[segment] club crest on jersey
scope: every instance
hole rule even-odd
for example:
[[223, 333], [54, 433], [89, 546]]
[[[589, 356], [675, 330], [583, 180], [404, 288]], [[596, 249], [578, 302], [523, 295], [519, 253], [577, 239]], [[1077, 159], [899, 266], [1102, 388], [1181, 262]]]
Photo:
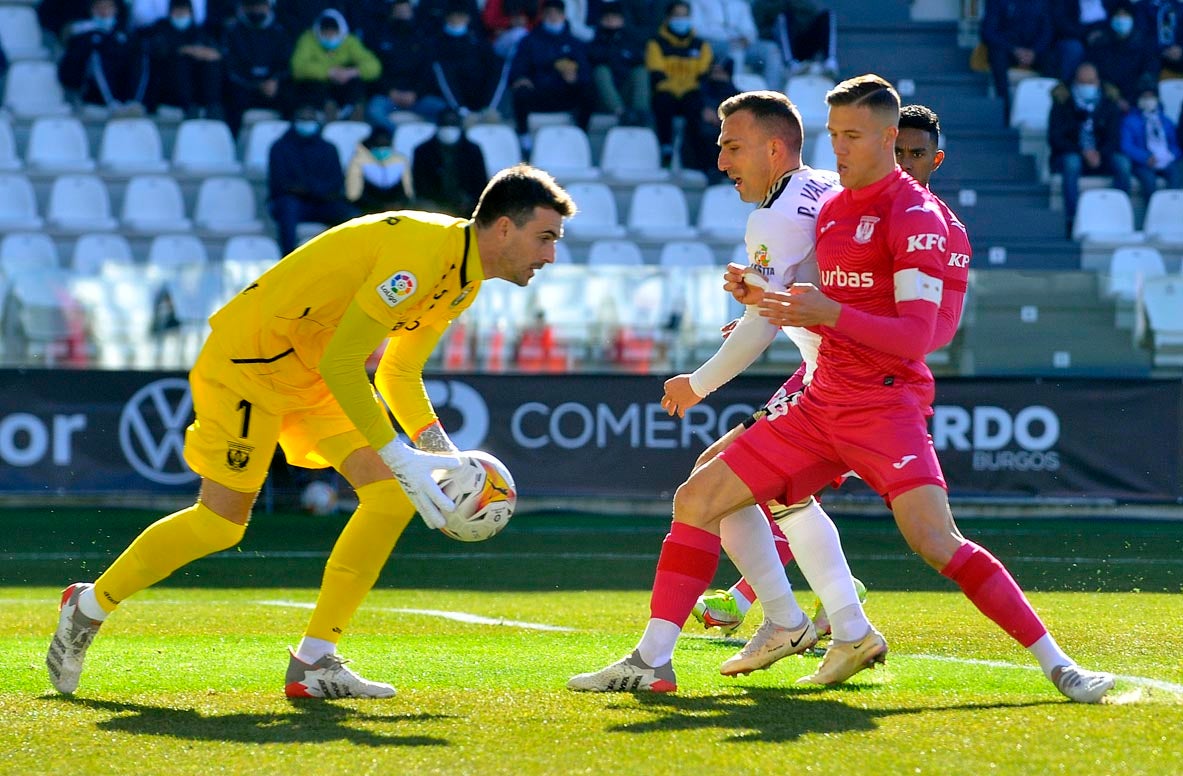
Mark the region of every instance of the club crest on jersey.
[[418, 288], [417, 278], [412, 273], [405, 271], [399, 271], [383, 282], [375, 289], [387, 306], [394, 307], [415, 293]]
[[767, 269], [769, 266], [768, 249], [765, 244], [759, 244], [752, 256], [752, 266], [755, 268]]
[[872, 238], [875, 226], [880, 219], [874, 216], [862, 216], [854, 234], [854, 241], [861, 244], [868, 243]]

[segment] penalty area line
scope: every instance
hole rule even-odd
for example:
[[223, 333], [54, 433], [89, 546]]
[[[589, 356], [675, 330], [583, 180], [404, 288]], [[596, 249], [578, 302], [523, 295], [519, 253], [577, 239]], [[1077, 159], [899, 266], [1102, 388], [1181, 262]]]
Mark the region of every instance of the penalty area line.
[[[470, 624], [506, 626], [540, 631], [559, 632], [574, 632], [578, 629], [570, 627], [486, 617], [470, 613], [456, 611], [412, 608], [366, 607], [370, 611], [417, 615], [435, 617]], [[313, 609], [315, 605], [311, 603], [277, 600], [256, 601], [255, 603], [260, 605], [306, 609]]]
[[[899, 656], [915, 659], [986, 667], [1016, 669], [1031, 671], [1042, 671], [1038, 666], [1022, 665], [1004, 661], [966, 658], [925, 654], [902, 654]], [[1114, 674], [1117, 679], [1147, 687], [1183, 696], [1183, 685], [1149, 678], [1130, 675]]]

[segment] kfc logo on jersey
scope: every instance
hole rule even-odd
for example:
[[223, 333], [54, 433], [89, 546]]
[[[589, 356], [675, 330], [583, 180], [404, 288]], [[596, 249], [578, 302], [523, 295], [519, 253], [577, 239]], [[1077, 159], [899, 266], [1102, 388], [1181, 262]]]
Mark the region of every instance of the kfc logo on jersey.
[[948, 266], [958, 268], [966, 268], [970, 261], [970, 255], [961, 253], [950, 253], [950, 257], [948, 262]]
[[387, 306], [394, 307], [414, 294], [418, 287], [418, 281], [412, 273], [405, 271], [398, 271], [375, 289]]
[[875, 225], [880, 219], [873, 216], [862, 216], [854, 234], [854, 242], [862, 244], [868, 243], [872, 238]]
[[833, 287], [866, 288], [873, 286], [874, 278], [872, 272], [868, 271], [857, 273], [844, 271], [840, 266], [832, 270], [821, 271], [821, 281], [824, 286]]
[[908, 237], [908, 240], [906, 252], [910, 253], [919, 250], [931, 250], [935, 247], [942, 253], [946, 251], [947, 240], [944, 235], [929, 233], [913, 235]]

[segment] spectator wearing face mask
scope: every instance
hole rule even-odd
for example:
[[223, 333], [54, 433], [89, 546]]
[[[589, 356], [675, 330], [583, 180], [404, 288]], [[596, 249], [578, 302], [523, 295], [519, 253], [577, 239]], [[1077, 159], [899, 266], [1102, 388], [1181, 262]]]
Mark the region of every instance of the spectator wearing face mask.
[[119, 22], [115, 0], [91, 0], [91, 20], [75, 24], [58, 67], [59, 80], [64, 88], [77, 93], [84, 104], [104, 107], [114, 115], [133, 115], [142, 113], [148, 85], [148, 62], [146, 49], [140, 36], [128, 30]]
[[645, 40], [626, 24], [623, 8], [619, 0], [601, 3], [601, 12], [594, 38], [589, 46], [588, 53], [600, 110], [615, 115], [621, 124], [647, 124], [650, 102], [648, 73], [644, 63]]
[[1130, 160], [1120, 152], [1122, 113], [1114, 99], [1103, 91], [1096, 67], [1092, 63], [1084, 62], [1077, 67], [1073, 81], [1057, 85], [1053, 90], [1053, 105], [1049, 114], [1048, 133], [1052, 170], [1061, 173], [1068, 236], [1071, 237], [1079, 193], [1081, 175], [1111, 175], [1113, 187], [1130, 193]]
[[296, 43], [291, 62], [291, 70], [295, 88], [303, 100], [322, 106], [327, 120], [361, 118], [364, 111], [364, 104], [369, 83], [376, 81], [381, 74], [381, 62], [356, 36], [350, 34], [344, 16], [336, 9], [327, 9], [321, 13], [314, 25], [303, 33]]
[[285, 115], [289, 107], [291, 45], [288, 34], [284, 27], [276, 22], [269, 0], [240, 0], [238, 11], [226, 31], [223, 43], [224, 65], [226, 76], [225, 103], [225, 119], [232, 132], [237, 134], [241, 126], [243, 113], [250, 108], [272, 109]]
[[[129, 7], [129, 25], [131, 29], [143, 31], [162, 20], [166, 20], [172, 12], [171, 0], [130, 0]], [[196, 26], [200, 27], [205, 25], [208, 13], [207, 0], [191, 0], [190, 7], [190, 13]]]
[[1135, 107], [1127, 113], [1122, 123], [1121, 136], [1121, 152], [1130, 159], [1132, 175], [1139, 181], [1143, 197], [1148, 199], [1155, 190], [1158, 178], [1163, 178], [1167, 188], [1176, 189], [1183, 188], [1183, 164], [1177, 136], [1177, 127], [1164, 112], [1159, 101], [1155, 81], [1152, 77], [1143, 80], [1136, 99]]
[[316, 106], [306, 105], [296, 109], [291, 126], [272, 146], [269, 153], [268, 184], [270, 213], [277, 226], [277, 238], [281, 251], [285, 255], [297, 247], [296, 235], [297, 225], [302, 222], [316, 222], [332, 226], [356, 216], [358, 211], [344, 199], [344, 176], [336, 147], [321, 136], [323, 120]]
[[170, 0], [168, 15], [148, 28], [147, 33], [150, 67], [149, 108], [154, 111], [160, 104], [178, 107], [184, 111], [187, 117], [204, 117], [220, 118], [222, 114], [222, 56], [217, 44], [211, 35], [198, 25], [191, 0]]
[[466, 137], [459, 114], [448, 109], [440, 115], [436, 134], [413, 149], [412, 179], [415, 183], [415, 194], [418, 208], [467, 218], [472, 212], [487, 182], [484, 158], [480, 147]]
[[423, 27], [416, 21], [414, 8], [410, 0], [395, 0], [389, 4], [389, 18], [368, 31], [370, 46], [381, 62], [382, 73], [374, 88], [375, 92], [368, 102], [366, 117], [372, 125], [382, 127], [392, 133], [395, 129], [390, 117], [393, 112], [412, 112], [432, 122], [447, 105], [435, 92], [430, 65], [430, 40], [425, 37]]
[[406, 208], [412, 200], [414, 193], [410, 160], [405, 156], [396, 152], [393, 146], [392, 133], [383, 127], [374, 127], [368, 137], [359, 143], [352, 157], [345, 175], [345, 196], [361, 213], [372, 213]]
[[473, 25], [473, 17], [465, 0], [449, 0], [443, 23], [431, 42], [432, 56], [431, 67], [437, 93], [442, 96], [449, 108], [463, 117], [489, 110], [495, 106], [502, 65], [494, 53], [490, 43]]
[[1157, 57], [1153, 47], [1143, 31], [1136, 27], [1133, 6], [1127, 3], [1120, 3], [1111, 10], [1109, 22], [1110, 27], [1090, 51], [1089, 57], [1096, 65], [1102, 82], [1113, 85], [1120, 94], [1118, 102], [1123, 111], [1128, 109], [1136, 102], [1139, 85], [1145, 78], [1154, 76], [1157, 72]]
[[[703, 105], [701, 83], [710, 70], [714, 57], [710, 44], [695, 35], [690, 16], [690, 5], [684, 0], [674, 0], [667, 6], [666, 19], [655, 37], [648, 41], [646, 51], [646, 65], [650, 75], [652, 94], [651, 100], [656, 132], [660, 144], [664, 164], [670, 162], [673, 146], [673, 121], [676, 116], [684, 116], [687, 128], [698, 128]], [[699, 139], [691, 138], [689, 144], [684, 137], [683, 150], [696, 147]]]

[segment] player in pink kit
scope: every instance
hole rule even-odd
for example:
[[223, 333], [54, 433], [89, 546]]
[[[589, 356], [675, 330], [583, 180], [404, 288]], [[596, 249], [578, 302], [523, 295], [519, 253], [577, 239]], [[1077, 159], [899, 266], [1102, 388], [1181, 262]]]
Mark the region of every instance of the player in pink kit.
[[[948, 250], [941, 302], [929, 352], [947, 346], [957, 331], [963, 307], [972, 250], [965, 227], [943, 201], [933, 195], [941, 207], [949, 227]], [[908, 105], [900, 109], [899, 131], [895, 143], [895, 158], [901, 169], [927, 188], [932, 174], [944, 162], [944, 152], [939, 149], [940, 133], [939, 117], [929, 108], [922, 105]], [[692, 613], [706, 627], [719, 627], [726, 632], [732, 632], [739, 627], [757, 595], [749, 583], [742, 578], [728, 590], [700, 597]], [[786, 401], [804, 389], [806, 368], [804, 363], [775, 395], [774, 400]], [[773, 529], [781, 559], [786, 564], [793, 559], [792, 551], [777, 525]], [[831, 625], [824, 607], [814, 619], [819, 635], [825, 635]], [[796, 511], [779, 505], [771, 510], [769, 518], [780, 524], [791, 518], [786, 512]], [[787, 321], [781, 317], [769, 315], [769, 321], [777, 326], [788, 326]], [[767, 405], [745, 423], [749, 426], [770, 409]], [[743, 269], [732, 267], [733, 277], [738, 280]], [[724, 550], [729, 542], [724, 531]], [[810, 509], [819, 508], [811, 503], [804, 507]]]

